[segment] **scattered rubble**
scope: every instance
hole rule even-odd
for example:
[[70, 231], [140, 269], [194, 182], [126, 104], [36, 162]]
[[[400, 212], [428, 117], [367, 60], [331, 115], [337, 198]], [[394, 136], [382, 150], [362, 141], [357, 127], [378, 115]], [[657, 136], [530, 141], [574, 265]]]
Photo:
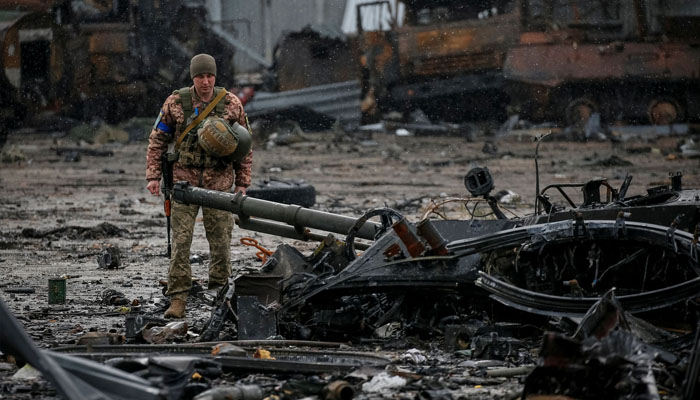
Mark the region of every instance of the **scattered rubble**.
[[[483, 167], [464, 181], [472, 197], [454, 198], [454, 191], [424, 181], [426, 191], [446, 192], [440, 199], [411, 191], [384, 202], [393, 208], [372, 209], [371, 202], [351, 204], [338, 193], [318, 192], [315, 212], [329, 213], [318, 221], [294, 205], [270, 221], [248, 208], [256, 205], [254, 197], [225, 198], [225, 203], [241, 207], [247, 217], [243, 223], [296, 237], [272, 252], [276, 237], [242, 231], [268, 252], [263, 268], [255, 255], [261, 248], [234, 245], [232, 251], [239, 254], [232, 289], [209, 293], [196, 283], [189, 298], [187, 318], [171, 325], [160, 318], [166, 306], [151, 263], [165, 269], [168, 260], [161, 257], [164, 239], [149, 240], [147, 232], [159, 229], [162, 210], [136, 196], [106, 193], [96, 205], [110, 208], [109, 226], [93, 226], [77, 215], [94, 209], [69, 199], [50, 226], [13, 223], [0, 229], [2, 255], [13, 262], [23, 247], [42, 263], [42, 254], [69, 253], [38, 286], [10, 271], [1, 295], [12, 307], [30, 339], [45, 348], [61, 369], [113, 397], [114, 381], [151, 393], [187, 398], [237, 395], [248, 385], [256, 398], [516, 398], [526, 395], [570, 396], [598, 379], [596, 367], [626, 384], [612, 387], [604, 381], [588, 391], [601, 397], [631, 389], [669, 399], [692, 389], [684, 375], [693, 375], [690, 359], [695, 327], [696, 259], [697, 191], [682, 187], [696, 178], [674, 174], [639, 194], [626, 178], [618, 188], [601, 177], [579, 184], [561, 184], [561, 177], [542, 189], [534, 214], [515, 218], [502, 207], [508, 194], [517, 193], [522, 199], [507, 206], [520, 211], [533, 197], [522, 185], [496, 183]], [[459, 156], [451, 160], [424, 157], [406, 162], [420, 136], [392, 138], [401, 150], [397, 157], [384, 157], [386, 137], [375, 136], [375, 146], [362, 148], [382, 163], [416, 168], [411, 176], [449, 170], [456, 182], [484, 143], [474, 143], [465, 155], [463, 139], [450, 138], [458, 149], [441, 157]], [[0, 392], [9, 396], [54, 398], [64, 390], [47, 375], [30, 381], [9, 381], [20, 366], [3, 335], [0, 359]], [[578, 382], [576, 374], [547, 373], [551, 359], [544, 350], [543, 336], [566, 344], [568, 366], [588, 373]], [[530, 163], [531, 155], [507, 140], [499, 143], [513, 159], [489, 159], [491, 170], [503, 175], [502, 163]], [[389, 189], [407, 175], [385, 176], [377, 186], [370, 180], [373, 164], [350, 170], [368, 177], [354, 186], [366, 191]], [[68, 275], [66, 303], [46, 305], [46, 278]], [[582, 153], [569, 163], [551, 163], [562, 175], [580, 177], [574, 170], [589, 165]], [[112, 246], [122, 255], [119, 270], [101, 269], [98, 261]], [[370, 229], [366, 232], [353, 216], [347, 224], [321, 234], [339, 215], [357, 211]], [[0, 206], [17, 220], [25, 215], [26, 202], [0, 201]], [[307, 139], [330, 150], [355, 145], [352, 138], [326, 144], [311, 134]], [[193, 269], [206, 270], [206, 264], [205, 247], [193, 251]], [[612, 287], [619, 306], [595, 305]], [[640, 171], [639, 158], [654, 153], [628, 153], [632, 171]], [[34, 293], [8, 293], [14, 287], [36, 289]], [[461, 218], [440, 219], [459, 209]], [[401, 213], [425, 216], [402, 221]], [[592, 160], [609, 158], [609, 152], [601, 151]], [[317, 174], [334, 170], [328, 161]], [[590, 332], [611, 332], [603, 340]], [[45, 247], [47, 239], [54, 242], [51, 253]], [[295, 168], [292, 162], [283, 165], [285, 172]], [[319, 244], [304, 243], [295, 239], [316, 240]], [[126, 176], [135, 175], [125, 163]], [[133, 185], [142, 185], [139, 174]], [[96, 297], [94, 288], [105, 292]]]
[[24, 153], [19, 149], [15, 146], [11, 146], [2, 150], [0, 156], [3, 163], [14, 163], [26, 161], [26, 157]]
[[21, 235], [26, 238], [42, 238], [57, 239], [63, 237], [74, 239], [80, 239], [84, 240], [91, 239], [101, 239], [123, 235], [128, 232], [126, 230], [109, 223], [104, 222], [94, 227], [68, 226], [43, 231], [39, 231], [33, 228], [27, 228], [22, 230]]
[[97, 261], [99, 268], [106, 269], [118, 269], [121, 263], [120, 254], [120, 250], [116, 247], [111, 246], [105, 248], [103, 252], [97, 257]]
[[[698, 188], [695, 133], [697, 91], [677, 82], [696, 82], [697, 38], [690, 38], [698, 17], [674, 4], [595, 5], [533, 2], [462, 2], [456, 1], [350, 2], [357, 14], [358, 37], [349, 38], [328, 27], [311, 26], [283, 35], [270, 66], [219, 25], [207, 23], [207, 3], [175, 0], [155, 8], [151, 2], [58, 1], [12, 4], [2, 31], [8, 52], [3, 113], [7, 127], [40, 108], [53, 108], [89, 123], [47, 112], [32, 117], [36, 129], [0, 133], [2, 153], [0, 212], [0, 398], [133, 399], [326, 399], [593, 398], [696, 399], [700, 371], [699, 262], [700, 190], [688, 189], [680, 171]], [[143, 194], [143, 142], [154, 123], [152, 117], [115, 124], [120, 117], [151, 114], [173, 87], [187, 80], [186, 63], [206, 42], [214, 45], [222, 76], [231, 75], [234, 48], [274, 71], [277, 93], [240, 89], [256, 134], [255, 176], [275, 174], [243, 195], [209, 191], [178, 183], [174, 196], [178, 201], [235, 212], [234, 273], [224, 288], [204, 290], [204, 279], [194, 279], [185, 320], [164, 321], [167, 258], [163, 257], [162, 209]], [[552, 171], [531, 170], [532, 151], [521, 142], [550, 135], [557, 143], [550, 151]], [[206, 273], [207, 249], [198, 230], [190, 261], [199, 276]], [[388, 23], [385, 30], [366, 30], [367, 19]], [[644, 189], [633, 188], [630, 170], [643, 176]], [[648, 121], [650, 126], [616, 126], [613, 121]], [[497, 187], [486, 164], [507, 183]], [[154, 54], [169, 54], [172, 62], [163, 64]], [[609, 67], [625, 65], [623, 77]], [[612, 180], [593, 176], [611, 170]], [[25, 137], [45, 132], [36, 142]]]
[[700, 144], [693, 139], [694, 138], [689, 138], [686, 142], [679, 146], [681, 153], [684, 157], [693, 158], [700, 157]]

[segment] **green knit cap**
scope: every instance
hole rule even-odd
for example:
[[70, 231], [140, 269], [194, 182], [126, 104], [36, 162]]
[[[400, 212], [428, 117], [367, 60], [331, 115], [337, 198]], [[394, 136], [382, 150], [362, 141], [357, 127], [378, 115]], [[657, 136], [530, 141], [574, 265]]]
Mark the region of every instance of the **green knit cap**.
[[196, 76], [202, 74], [208, 73], [216, 76], [217, 71], [216, 67], [216, 63], [213, 57], [207, 54], [199, 54], [194, 56], [191, 60], [190, 65], [190, 75], [192, 79]]

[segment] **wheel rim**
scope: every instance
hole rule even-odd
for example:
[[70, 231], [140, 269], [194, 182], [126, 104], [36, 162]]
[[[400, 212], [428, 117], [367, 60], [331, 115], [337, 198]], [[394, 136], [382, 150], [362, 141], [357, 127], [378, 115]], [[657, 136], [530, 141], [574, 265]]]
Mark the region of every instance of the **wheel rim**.
[[655, 125], [665, 125], [675, 123], [679, 118], [679, 109], [677, 104], [675, 101], [667, 99], [653, 100], [649, 107], [648, 112], [649, 121]]
[[568, 125], [580, 128], [584, 127], [592, 115], [597, 112], [597, 106], [590, 99], [580, 98], [569, 103], [566, 110], [566, 121]]

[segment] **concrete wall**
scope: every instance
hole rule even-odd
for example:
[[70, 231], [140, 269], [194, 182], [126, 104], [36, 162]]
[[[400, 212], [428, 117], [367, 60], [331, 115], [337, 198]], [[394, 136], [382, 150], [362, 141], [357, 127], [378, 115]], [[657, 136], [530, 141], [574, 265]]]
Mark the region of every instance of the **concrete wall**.
[[[220, 20], [223, 28], [230, 32], [247, 46], [270, 61], [272, 61], [272, 53], [277, 42], [285, 32], [297, 31], [309, 24], [327, 24], [339, 27], [342, 23], [346, 0], [207, 0], [214, 21], [217, 21], [216, 12], [220, 9]], [[261, 66], [239, 51], [234, 59], [237, 73], [260, 71]]]

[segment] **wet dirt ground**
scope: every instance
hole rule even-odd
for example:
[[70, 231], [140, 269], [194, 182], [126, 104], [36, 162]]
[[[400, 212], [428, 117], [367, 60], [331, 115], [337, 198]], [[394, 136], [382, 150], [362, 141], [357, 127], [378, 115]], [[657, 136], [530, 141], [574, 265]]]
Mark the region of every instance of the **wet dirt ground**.
[[[79, 146], [61, 133], [42, 133], [26, 130], [12, 132], [5, 147], [19, 153], [18, 160], [0, 164], [0, 295], [41, 348], [73, 343], [89, 331], [124, 334], [124, 313], [133, 308], [160, 316], [164, 299], [159, 281], [166, 278], [168, 261], [165, 252], [165, 224], [161, 197], [152, 197], [145, 189], [144, 171], [146, 142], [82, 147], [112, 151], [111, 157], [82, 154], [78, 157], [57, 153], [56, 148]], [[535, 192], [534, 144], [530, 135], [512, 135], [496, 140], [478, 133], [473, 140], [457, 137], [401, 136], [385, 133], [347, 133], [328, 132], [307, 134], [283, 145], [256, 144], [254, 156], [253, 179], [280, 178], [303, 179], [317, 190], [317, 209], [355, 217], [372, 208], [386, 206], [398, 209], [411, 220], [419, 219], [432, 200], [468, 196], [462, 180], [467, 171], [474, 166], [488, 166], [495, 181], [495, 191], [510, 190], [521, 198], [504, 206], [520, 217], [532, 212]], [[650, 140], [584, 142], [546, 140], [539, 149], [540, 185], [584, 181], [596, 177], [607, 177], [613, 187], [619, 187], [627, 173], [635, 176], [627, 196], [643, 194], [648, 187], [669, 184], [668, 173], [682, 171], [684, 187], [700, 188], [699, 160], [684, 158], [678, 148], [680, 137], [664, 137]], [[517, 396], [520, 380], [471, 377], [458, 357], [440, 350], [438, 344], [421, 343], [428, 360], [424, 366], [411, 371], [434, 378], [434, 387], [456, 391], [467, 398], [511, 398]], [[310, 253], [315, 244], [284, 239], [235, 228], [232, 250], [233, 268], [239, 273], [256, 270], [262, 263], [255, 256], [256, 250], [239, 244], [240, 237], [254, 237], [269, 250], [284, 242]], [[0, 357], [0, 398], [31, 398], [37, 395], [51, 397], [51, 389], [41, 390], [28, 383], [9, 379], [17, 367]], [[193, 265], [193, 274], [205, 284], [208, 253], [203, 227], [198, 223], [191, 252], [203, 261]], [[48, 279], [67, 275], [66, 304], [48, 305]], [[118, 247], [121, 257], [119, 269], [101, 269], [96, 259], [109, 247]], [[397, 358], [412, 346], [410, 342], [397, 347], [375, 343], [361, 348]], [[194, 329], [209, 317], [202, 307], [188, 308], [187, 320]], [[451, 205], [445, 214], [453, 218], [467, 218], [467, 211], [463, 206]], [[109, 301], [111, 290], [122, 293], [128, 304], [117, 305]], [[388, 398], [413, 397], [410, 386], [402, 392], [384, 395]], [[424, 392], [432, 380], [426, 378], [413, 392]], [[35, 293], [11, 293], [23, 287]]]

